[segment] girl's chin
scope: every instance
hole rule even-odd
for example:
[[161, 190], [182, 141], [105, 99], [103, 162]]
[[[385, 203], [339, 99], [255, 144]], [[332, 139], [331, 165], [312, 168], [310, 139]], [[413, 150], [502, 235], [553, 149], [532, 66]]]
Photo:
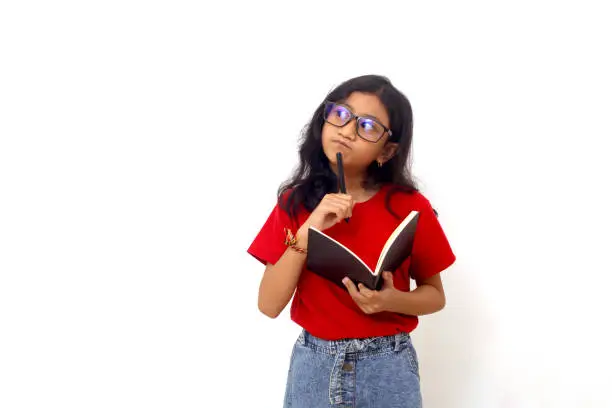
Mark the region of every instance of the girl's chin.
[[352, 153], [350, 149], [344, 146], [335, 144], [325, 151], [326, 156], [331, 163], [336, 164], [337, 160], [336, 154], [341, 152], [343, 159], [343, 164], [350, 162]]

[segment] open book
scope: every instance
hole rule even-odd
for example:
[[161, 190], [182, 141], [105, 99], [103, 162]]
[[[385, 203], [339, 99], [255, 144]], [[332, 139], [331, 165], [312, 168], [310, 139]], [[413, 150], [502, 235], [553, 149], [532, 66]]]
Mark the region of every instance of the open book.
[[340, 243], [324, 233], [313, 227], [309, 227], [308, 238], [307, 268], [321, 276], [346, 289], [341, 279], [348, 276], [355, 283], [362, 283], [367, 287], [374, 290], [379, 290], [382, 286], [383, 281], [382, 276], [383, 271], [395, 271], [411, 254], [419, 215], [418, 211], [412, 211], [393, 232], [389, 237], [381, 252], [375, 270], [371, 270], [366, 263], [350, 250]]

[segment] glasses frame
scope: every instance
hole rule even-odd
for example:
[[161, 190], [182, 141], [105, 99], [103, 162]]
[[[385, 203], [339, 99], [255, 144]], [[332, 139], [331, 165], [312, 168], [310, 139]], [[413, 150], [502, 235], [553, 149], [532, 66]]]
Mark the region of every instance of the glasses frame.
[[[357, 123], [362, 119], [367, 119], [372, 121], [376, 123], [381, 126], [384, 130], [379, 138], [375, 141], [367, 139], [360, 134], [359, 130], [359, 126], [356, 126], [356, 133], [359, 137], [368, 142], [375, 143], [379, 142], [386, 133], [387, 133], [390, 139], [392, 137], [392, 133], [391, 129], [385, 126], [376, 119], [372, 117], [368, 116], [363, 116], [357, 115], [347, 106], [341, 103], [329, 101], [324, 101], [323, 120], [333, 126], [340, 128], [345, 126], [350, 123], [354, 119], [356, 119]], [[329, 105], [337, 105], [341, 106], [347, 110], [351, 114], [350, 118], [342, 125], [337, 125], [328, 121], [325, 113]]]

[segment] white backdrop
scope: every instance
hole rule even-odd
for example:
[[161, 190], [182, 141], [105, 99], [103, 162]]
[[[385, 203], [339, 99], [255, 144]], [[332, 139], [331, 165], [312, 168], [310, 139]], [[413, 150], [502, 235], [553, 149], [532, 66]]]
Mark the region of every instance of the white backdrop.
[[612, 33], [603, 1], [547, 2], [538, 1], [490, 2], [344, 2], [339, 4], [270, 2], [22, 2], [0, 4], [0, 407], [280, 407], [290, 351], [298, 331], [286, 311], [274, 321], [257, 312], [257, 289], [263, 268], [245, 252], [273, 206], [277, 187], [294, 169], [299, 131], [327, 92], [346, 78], [367, 73], [385, 74], [411, 99], [415, 114], [414, 170], [424, 192], [436, 207], [459, 261], [443, 275], [448, 299], [446, 310], [425, 318], [413, 336], [421, 360], [424, 400], [427, 408], [611, 407], [609, 309], [610, 265], [607, 258], [611, 223], [609, 189], [612, 91], [609, 43]]

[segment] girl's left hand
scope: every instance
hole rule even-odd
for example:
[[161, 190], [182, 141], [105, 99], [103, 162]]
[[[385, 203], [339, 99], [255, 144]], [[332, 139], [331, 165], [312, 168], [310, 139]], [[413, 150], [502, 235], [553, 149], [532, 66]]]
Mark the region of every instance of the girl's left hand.
[[359, 283], [357, 287], [355, 285], [349, 278], [344, 278], [343, 283], [347, 288], [350, 295], [363, 312], [367, 314], [371, 314], [386, 311], [388, 308], [389, 300], [397, 291], [394, 286], [393, 281], [393, 276], [391, 272], [383, 272], [383, 286], [379, 291], [371, 290]]

